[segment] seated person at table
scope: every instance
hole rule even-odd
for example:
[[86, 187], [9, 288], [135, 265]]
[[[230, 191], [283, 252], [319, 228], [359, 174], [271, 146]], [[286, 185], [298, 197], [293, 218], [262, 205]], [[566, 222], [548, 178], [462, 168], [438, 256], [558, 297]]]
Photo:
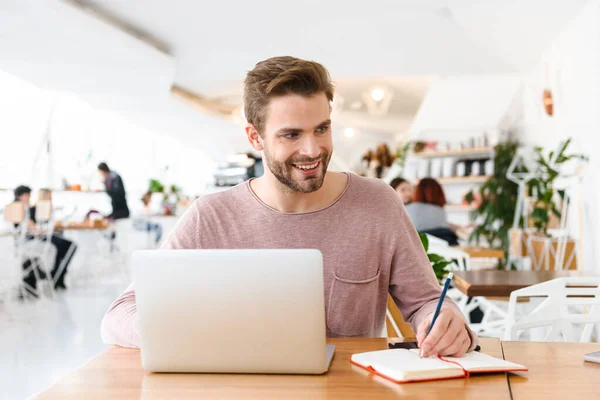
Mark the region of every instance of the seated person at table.
[[404, 205], [411, 203], [413, 199], [413, 189], [411, 184], [405, 179], [400, 177], [396, 177], [390, 182], [390, 186], [394, 189], [402, 201]]
[[431, 235], [442, 239], [448, 241], [450, 245], [458, 245], [458, 239], [456, 233], [459, 226], [448, 223], [446, 211], [443, 207], [447, 204], [443, 189], [439, 183], [433, 178], [422, 178], [415, 189], [413, 202], [407, 205], [406, 209], [409, 217], [418, 232], [431, 234]]
[[[52, 244], [56, 247], [57, 251], [51, 275], [55, 282], [55, 288], [61, 290], [66, 289], [65, 278], [68, 266], [77, 248], [76, 244], [57, 233], [53, 233], [51, 240]], [[48, 201], [52, 202], [52, 192], [48, 189], [40, 189], [38, 195], [38, 201]], [[35, 224], [35, 216], [36, 206], [30, 207], [30, 218]], [[61, 266], [64, 259], [64, 265], [62, 268]]]
[[[214, 249], [305, 248], [320, 249], [323, 257], [327, 337], [380, 337], [384, 329], [388, 292], [416, 332], [425, 354], [461, 355], [475, 347], [478, 338], [469, 329], [458, 307], [448, 298], [430, 334], [426, 336], [441, 290], [416, 232], [401, 201], [391, 187], [380, 180], [327, 171], [332, 153], [331, 105], [333, 89], [328, 72], [321, 64], [287, 56], [272, 58], [258, 63], [245, 79], [244, 108], [248, 123], [245, 128], [251, 146], [262, 153], [267, 167], [262, 177], [249, 180], [226, 191], [201, 197], [189, 207], [162, 247], [172, 249]], [[102, 322], [102, 336], [105, 343], [131, 347], [139, 347], [139, 329], [137, 324], [135, 287], [133, 283], [110, 307]], [[165, 274], [169, 274], [169, 266], [165, 264]]]
[[[37, 290], [37, 279], [34, 270], [31, 268], [32, 264], [32, 260], [28, 259], [22, 264], [23, 271], [29, 271], [23, 278], [24, 287], [28, 295], [34, 297], [38, 297], [34, 290]], [[21, 185], [14, 189], [14, 202], [21, 202], [31, 217], [30, 205], [31, 197], [31, 189], [27, 186]], [[27, 231], [31, 232], [35, 230], [35, 225], [34, 218], [29, 218], [27, 221]], [[38, 270], [38, 276], [41, 278], [47, 278], [44, 272]], [[33, 236], [28, 235], [28, 239], [33, 239]], [[15, 224], [15, 228], [20, 225]]]

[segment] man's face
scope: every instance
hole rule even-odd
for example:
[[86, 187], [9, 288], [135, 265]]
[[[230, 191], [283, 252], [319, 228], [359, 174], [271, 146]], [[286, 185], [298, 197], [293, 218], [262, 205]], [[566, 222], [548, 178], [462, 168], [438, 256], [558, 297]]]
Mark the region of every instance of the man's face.
[[104, 171], [100, 170], [98, 170], [98, 171], [100, 175], [102, 180], [105, 181], [107, 179], [108, 175], [108, 173]]
[[269, 104], [263, 129], [262, 140], [264, 155], [268, 168], [280, 182], [294, 192], [309, 193], [321, 189], [333, 149], [330, 116], [331, 111], [329, 102], [324, 92], [313, 96], [307, 97], [296, 95], [289, 95], [273, 98]]

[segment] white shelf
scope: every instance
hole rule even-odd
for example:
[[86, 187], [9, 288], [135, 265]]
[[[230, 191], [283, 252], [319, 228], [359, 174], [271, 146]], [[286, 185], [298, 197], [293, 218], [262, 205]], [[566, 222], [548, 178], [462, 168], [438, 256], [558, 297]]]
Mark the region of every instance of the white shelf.
[[[441, 184], [467, 184], [482, 183], [487, 181], [491, 177], [486, 175], [487, 176], [475, 176], [457, 177], [453, 177], [433, 178]], [[412, 184], [418, 184], [419, 180], [415, 180]]]
[[437, 158], [456, 157], [463, 156], [486, 155], [490, 155], [493, 151], [493, 147], [483, 147], [477, 148], [446, 151], [425, 151], [417, 153], [413, 153], [412, 156], [416, 158]]

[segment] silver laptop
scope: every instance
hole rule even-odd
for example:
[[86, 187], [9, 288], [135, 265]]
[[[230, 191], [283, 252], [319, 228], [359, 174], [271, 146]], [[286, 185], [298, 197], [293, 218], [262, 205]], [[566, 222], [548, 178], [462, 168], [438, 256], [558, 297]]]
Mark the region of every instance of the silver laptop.
[[142, 365], [147, 370], [155, 372], [249, 373], [320, 374], [328, 370], [334, 351], [334, 346], [326, 346], [326, 336], [322, 256], [318, 250], [145, 250], [133, 252], [133, 263], [137, 309], [140, 327]]

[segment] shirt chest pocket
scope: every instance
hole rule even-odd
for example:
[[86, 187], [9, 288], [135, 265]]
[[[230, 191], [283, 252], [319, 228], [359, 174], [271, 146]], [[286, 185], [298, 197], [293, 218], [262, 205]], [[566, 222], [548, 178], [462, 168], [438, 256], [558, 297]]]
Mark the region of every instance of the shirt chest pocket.
[[356, 280], [343, 278], [335, 274], [331, 286], [328, 305], [327, 324], [333, 334], [346, 337], [353, 336], [364, 336], [368, 334], [374, 324], [376, 316], [375, 313], [380, 283], [379, 278], [382, 271], [378, 270], [375, 275], [366, 279]]

